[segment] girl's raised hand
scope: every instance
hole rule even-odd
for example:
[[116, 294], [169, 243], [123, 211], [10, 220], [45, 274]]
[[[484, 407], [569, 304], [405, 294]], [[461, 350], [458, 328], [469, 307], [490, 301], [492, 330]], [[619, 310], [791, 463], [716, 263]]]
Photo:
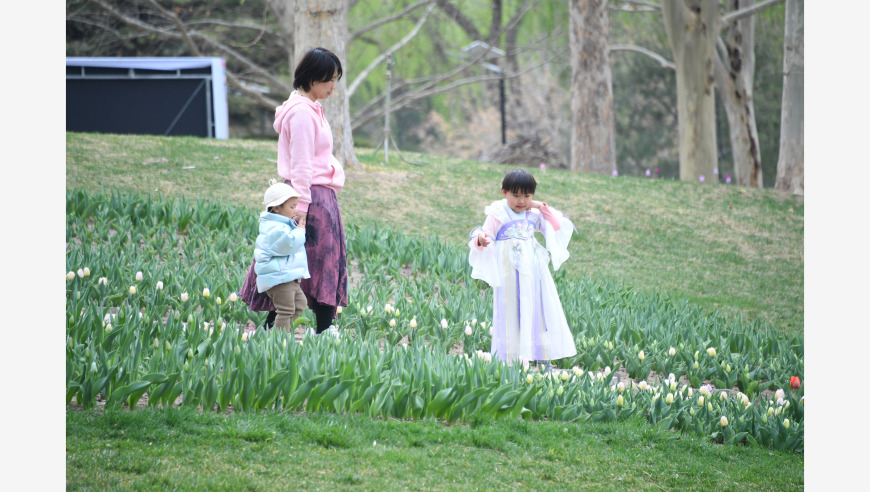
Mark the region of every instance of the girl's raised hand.
[[544, 202], [538, 201], [534, 201], [534, 199], [531, 203], [530, 208], [539, 209], [542, 207], [543, 203]]
[[478, 234], [478, 244], [483, 247], [485, 247], [489, 245], [491, 241], [490, 242], [489, 237], [486, 232], [482, 232]]

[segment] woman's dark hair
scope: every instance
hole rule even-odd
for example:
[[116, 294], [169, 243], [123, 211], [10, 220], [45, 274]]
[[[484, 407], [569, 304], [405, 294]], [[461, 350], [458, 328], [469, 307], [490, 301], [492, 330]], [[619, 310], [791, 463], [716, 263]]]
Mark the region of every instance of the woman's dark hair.
[[509, 172], [505, 176], [502, 183], [502, 190], [508, 192], [526, 193], [535, 194], [536, 184], [537, 184], [535, 178], [528, 172], [522, 169], [518, 169]]
[[302, 58], [295, 69], [293, 85], [294, 89], [298, 89], [301, 87], [305, 92], [309, 91], [313, 82], [326, 82], [331, 81], [337, 70], [337, 80], [341, 79], [343, 72], [339, 58], [334, 53], [324, 48], [318, 47], [308, 51]]

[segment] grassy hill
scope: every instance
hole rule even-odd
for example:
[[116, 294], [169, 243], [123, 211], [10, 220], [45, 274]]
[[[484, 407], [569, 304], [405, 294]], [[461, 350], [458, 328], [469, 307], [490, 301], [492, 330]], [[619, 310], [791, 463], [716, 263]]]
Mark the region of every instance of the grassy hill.
[[[730, 318], [757, 319], [787, 333], [802, 334], [804, 325], [803, 266], [804, 198], [771, 191], [726, 185], [714, 186], [666, 180], [592, 175], [532, 168], [539, 185], [535, 196], [571, 216], [579, 230], [569, 246], [571, 257], [564, 266], [568, 278], [608, 281], [683, 300]], [[97, 191], [110, 188], [220, 201], [258, 208], [269, 178], [277, 178], [275, 141], [215, 140], [192, 138], [67, 133], [66, 165], [67, 187]], [[466, 243], [468, 230], [483, 222], [483, 207], [500, 197], [500, 183], [507, 166], [408, 153], [403, 155], [415, 165], [404, 162], [394, 154], [385, 166], [382, 152], [374, 155], [371, 149], [356, 149], [362, 166], [346, 169], [347, 182], [338, 198], [346, 224], [378, 223], [402, 228], [407, 234], [436, 235], [444, 242], [459, 246]]]
[[[177, 407], [66, 409], [66, 483], [68, 489], [138, 489], [221, 490], [295, 488], [318, 490], [404, 488], [442, 490], [490, 488], [565, 490], [663, 489], [798, 490], [804, 487], [804, 454], [756, 444], [715, 444], [721, 410], [728, 413], [732, 428], [752, 426], [786, 432], [779, 416], [764, 426], [768, 398], [754, 397], [756, 405], [745, 411], [736, 398], [714, 400], [716, 413], [705, 414], [697, 395], [681, 411], [695, 413], [701, 432], [658, 425], [645, 414], [666, 397], [639, 392], [633, 399], [641, 410], [626, 418], [597, 420], [584, 413], [573, 420], [536, 406], [536, 418], [491, 420], [473, 415], [454, 421], [426, 417], [410, 419], [305, 406], [305, 410], [247, 411], [234, 400], [232, 411], [206, 411], [194, 404]], [[723, 356], [731, 352], [781, 388], [795, 369], [803, 376], [803, 200], [769, 191], [632, 178], [616, 178], [534, 169], [539, 185], [537, 196], [573, 217], [581, 233], [570, 242], [570, 258], [556, 280], [575, 289], [560, 291], [569, 319], [577, 319], [587, 334], [612, 324], [637, 329], [651, 360], [673, 340], [686, 340], [689, 353], [713, 333]], [[109, 351], [100, 355], [98, 372], [124, 366], [143, 378], [142, 365], [168, 375], [186, 336], [205, 338], [198, 329], [153, 350], [133, 351], [138, 336], [178, 330], [190, 307], [182, 307], [165, 325], [149, 319], [164, 314], [180, 289], [201, 290], [195, 278], [207, 278], [214, 295], [227, 297], [245, 272], [255, 221], [246, 222], [247, 211], [216, 202], [248, 207], [253, 218], [269, 178], [275, 177], [274, 142], [79, 134], [67, 134], [67, 189], [120, 190], [120, 196], [110, 198], [67, 193], [67, 262], [70, 269], [91, 265], [94, 275], [68, 281], [67, 375], [88, 365], [85, 348], [96, 342]], [[362, 168], [347, 170], [347, 185], [339, 196], [354, 258], [366, 269], [351, 297], [356, 300], [365, 289], [378, 289], [403, 260], [401, 254], [384, 258], [383, 250], [426, 251], [433, 269], [433, 251], [450, 252], [449, 267], [397, 279], [401, 290], [415, 299], [418, 317], [437, 296], [438, 310], [451, 308], [450, 321], [462, 320], [451, 304], [467, 308], [476, 296], [461, 277], [466, 232], [483, 221], [482, 207], [498, 198], [503, 165], [407, 154], [414, 165], [395, 160], [386, 166], [369, 150], [357, 149]], [[386, 382], [424, 394], [433, 382], [416, 376], [410, 353], [432, 354], [425, 369], [444, 381], [458, 378], [454, 358], [430, 345], [395, 352], [379, 372]], [[334, 377], [362, 359], [353, 352], [369, 342], [341, 343], [318, 338], [297, 349], [308, 377]], [[172, 202], [156, 200], [145, 222], [119, 197], [129, 192], [187, 199]], [[232, 358], [247, 369], [261, 348], [278, 348], [277, 341], [258, 336]], [[118, 312], [115, 328], [103, 338], [103, 300], [140, 311], [140, 318]], [[585, 383], [579, 394], [611, 405], [617, 394], [604, 383]], [[495, 373], [496, 365], [474, 363], [475, 375], [495, 374], [494, 383], [513, 384], [514, 372]], [[149, 273], [134, 301], [127, 302], [127, 283], [139, 268]], [[199, 205], [196, 225], [176, 227], [176, 211]], [[390, 231], [381, 242], [367, 243], [379, 225], [404, 228], [405, 239]], [[635, 333], [622, 333], [617, 351], [634, 350]], [[578, 396], [575, 384], [568, 392], [534, 398], [539, 402]], [[190, 360], [192, 373], [205, 370], [202, 364], [202, 344]], [[244, 321], [247, 309], [228, 309], [230, 323]], [[167, 279], [165, 295], [158, 296], [148, 280]], [[757, 319], [763, 323], [724, 323], [714, 311], [728, 318]], [[341, 321], [349, 326], [361, 317], [348, 308]], [[488, 307], [478, 299], [471, 313], [484, 317]], [[199, 377], [182, 371], [182, 384], [195, 384]], [[102, 274], [110, 277], [104, 291], [94, 279]], [[654, 294], [673, 296], [674, 303], [661, 303]], [[585, 357], [595, 352], [584, 345], [577, 350]], [[130, 237], [116, 235], [115, 228], [129, 229]], [[757, 337], [733, 327], [758, 329]], [[432, 312], [421, 325], [438, 323]], [[578, 410], [574, 404], [553, 409]]]

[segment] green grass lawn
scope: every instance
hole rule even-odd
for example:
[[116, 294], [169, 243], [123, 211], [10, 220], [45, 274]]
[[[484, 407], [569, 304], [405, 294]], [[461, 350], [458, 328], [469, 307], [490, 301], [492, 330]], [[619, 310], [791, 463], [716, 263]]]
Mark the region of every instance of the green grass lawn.
[[[109, 489], [258, 490], [270, 487], [297, 489], [480, 489], [499, 488], [625, 490], [679, 489], [788, 490], [804, 488], [804, 455], [743, 446], [715, 445], [702, 437], [663, 430], [639, 418], [619, 423], [583, 423], [505, 421], [449, 425], [432, 420], [413, 422], [319, 413], [216, 414], [192, 409], [145, 409], [133, 411], [66, 411], [66, 480], [68, 489]], [[640, 291], [666, 295], [728, 318], [757, 319], [784, 333], [803, 335], [803, 200], [772, 191], [635, 178], [574, 174], [565, 171], [533, 169], [539, 183], [537, 197], [570, 215], [581, 233], [572, 239], [566, 273], [570, 279], [614, 282]], [[275, 175], [275, 142], [82, 134], [68, 133], [67, 138], [67, 188], [110, 189], [219, 201], [258, 208], [268, 181]], [[433, 235], [453, 246], [463, 246], [470, 228], [483, 222], [483, 206], [501, 197], [499, 190], [505, 166], [422, 155], [407, 155], [420, 166], [397, 161], [383, 167], [369, 149], [356, 149], [363, 166], [347, 170], [346, 188], [338, 195], [346, 225], [380, 224], [403, 228], [406, 234]]]
[[449, 426], [432, 420], [408, 422], [326, 414], [270, 414], [220, 415], [187, 409], [150, 409], [133, 412], [115, 411], [104, 414], [74, 411], [67, 412], [67, 490], [147, 489], [174, 490], [261, 490], [272, 489], [311, 490], [359, 489], [366, 490], [510, 490], [803, 490], [803, 455], [739, 446], [713, 445], [698, 437], [664, 431], [638, 420], [621, 423], [576, 425], [552, 422], [507, 421], [495, 424]]

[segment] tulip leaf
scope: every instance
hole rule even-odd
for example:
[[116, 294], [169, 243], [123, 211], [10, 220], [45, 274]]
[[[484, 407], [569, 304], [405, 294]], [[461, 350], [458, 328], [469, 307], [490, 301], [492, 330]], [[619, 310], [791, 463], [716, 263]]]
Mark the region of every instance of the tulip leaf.
[[339, 383], [331, 388], [325, 394], [320, 402], [321, 406], [325, 407], [332, 403], [337, 397], [349, 389], [353, 384], [353, 380], [344, 380]]
[[439, 391], [426, 407], [426, 414], [440, 417], [444, 415], [444, 412], [451, 402], [455, 390], [452, 386], [448, 388], [445, 388]]
[[135, 399], [130, 407], [132, 409], [141, 396], [152, 383], [148, 381], [137, 381], [130, 384], [115, 389], [107, 400], [106, 405], [110, 407], [116, 404], [126, 400], [132, 395], [141, 390], [142, 392]]
[[386, 382], [379, 382], [367, 388], [360, 399], [353, 403], [351, 407], [350, 412], [356, 412], [362, 410], [372, 399]]
[[286, 403], [285, 408], [295, 409], [301, 407], [302, 403], [306, 400], [310, 392], [319, 382], [320, 377], [307, 381], [297, 388], [287, 404]]

